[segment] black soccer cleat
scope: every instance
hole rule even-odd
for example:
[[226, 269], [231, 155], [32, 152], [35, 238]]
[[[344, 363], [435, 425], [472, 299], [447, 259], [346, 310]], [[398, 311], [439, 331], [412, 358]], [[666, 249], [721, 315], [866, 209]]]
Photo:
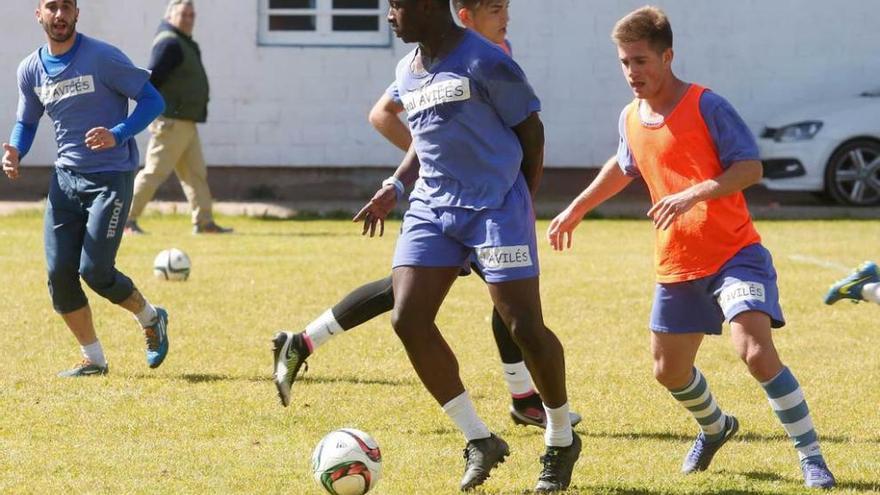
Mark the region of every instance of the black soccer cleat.
[[579, 457], [582, 447], [582, 443], [578, 435], [572, 431], [572, 444], [566, 447], [558, 447], [548, 446], [545, 453], [540, 459], [543, 466], [541, 473], [534, 491], [540, 493], [555, 492], [565, 490], [569, 487], [574, 466]]
[[[524, 398], [514, 398], [509, 410], [511, 418], [515, 424], [525, 426], [535, 426], [539, 428], [546, 429], [547, 425], [547, 418], [540, 395], [536, 393], [534, 393]], [[571, 426], [574, 427], [582, 421], [582, 417], [577, 412], [570, 412], [569, 417], [571, 422]]]
[[304, 364], [308, 370], [306, 360], [310, 353], [302, 334], [281, 331], [276, 334], [273, 339], [274, 371], [274, 380], [281, 403], [285, 407], [289, 406], [292, 386], [300, 369]]
[[487, 438], [469, 441], [464, 449], [465, 471], [460, 486], [460, 491], [469, 491], [483, 484], [490, 476], [490, 471], [500, 463], [504, 462], [505, 457], [509, 455], [509, 446], [504, 440], [494, 434]]

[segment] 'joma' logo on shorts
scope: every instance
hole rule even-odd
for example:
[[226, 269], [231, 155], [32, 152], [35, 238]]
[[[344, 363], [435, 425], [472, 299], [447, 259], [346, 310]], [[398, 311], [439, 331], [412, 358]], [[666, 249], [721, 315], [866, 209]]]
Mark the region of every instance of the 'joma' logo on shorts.
[[116, 236], [117, 231], [121, 212], [124, 206], [124, 202], [120, 199], [116, 199], [113, 203], [113, 208], [107, 231], [106, 238], [112, 238]]
[[490, 269], [504, 269], [533, 266], [533, 264], [528, 245], [521, 245], [519, 246], [505, 246], [497, 247], [477, 248], [476, 252], [479, 263], [485, 268]]

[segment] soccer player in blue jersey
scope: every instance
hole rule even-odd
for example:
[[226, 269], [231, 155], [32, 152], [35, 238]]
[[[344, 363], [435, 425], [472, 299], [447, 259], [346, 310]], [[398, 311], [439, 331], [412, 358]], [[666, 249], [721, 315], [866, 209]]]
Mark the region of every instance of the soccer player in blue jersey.
[[[282, 405], [286, 406], [290, 404], [292, 386], [299, 370], [309, 356], [331, 339], [393, 308], [394, 300], [391, 275], [382, 279], [368, 283], [355, 289], [309, 324], [304, 331], [297, 334], [290, 332], [280, 332], [273, 338], [274, 378]], [[502, 373], [511, 397], [509, 412], [513, 421], [518, 424], [546, 427], [546, 416], [540, 396], [536, 391], [522, 354], [497, 311], [492, 311], [492, 329], [502, 362]], [[506, 36], [509, 17], [509, 0], [454, 0], [459, 20], [467, 27], [482, 35], [510, 55], [511, 48]], [[384, 93], [370, 112], [369, 119], [376, 129], [393, 144], [405, 152], [410, 146], [412, 139], [408, 127], [397, 117], [403, 110], [403, 106]], [[384, 186], [403, 195], [404, 184], [391, 177]], [[481, 268], [474, 262], [469, 262], [463, 270], [463, 275], [472, 270], [482, 277]], [[571, 411], [570, 418], [573, 426], [581, 421], [580, 415]]]
[[[109, 368], [94, 327], [90, 306], [81, 286], [80, 278], [101, 296], [133, 313], [143, 330], [146, 340], [146, 360], [151, 368], [159, 367], [168, 352], [167, 311], [151, 305], [135, 287], [131, 280], [115, 268], [115, 261], [132, 198], [133, 180], [139, 157], [134, 137], [164, 110], [164, 101], [149, 81], [149, 72], [134, 66], [122, 52], [113, 46], [78, 33], [76, 28], [79, 12], [76, 0], [39, 0], [35, 16], [46, 32], [47, 43], [22, 61], [18, 69], [19, 102], [16, 121], [9, 143], [3, 143], [2, 167], [7, 176], [14, 181], [20, 174], [20, 161], [31, 148], [40, 118], [45, 112], [54, 123], [58, 151], [49, 191], [44, 223], [44, 241], [48, 270], [48, 283], [53, 305], [80, 344], [84, 359], [70, 370], [62, 371], [58, 376], [75, 377], [106, 374]], [[136, 109], [128, 116], [129, 99], [137, 101]]]
[[[405, 108], [413, 142], [394, 178], [406, 183], [417, 170], [419, 177], [410, 199], [393, 260], [393, 289], [395, 300], [392, 322], [420, 379], [468, 441], [465, 451], [466, 465], [460, 489], [469, 490], [485, 482], [491, 470], [509, 454], [507, 443], [492, 433], [478, 415], [460, 379], [456, 358], [434, 323], [435, 315], [464, 262], [473, 255], [484, 274], [495, 307], [517, 342], [544, 401], [547, 418], [543, 467], [535, 489], [538, 493], [566, 489], [582, 446], [569, 421], [563, 350], [557, 338], [544, 324], [538, 287], [539, 278], [532, 199], [540, 181], [543, 165], [543, 126], [538, 115], [540, 104], [519, 65], [486, 39], [454, 24], [447, 0], [391, 0], [388, 19], [397, 36], [405, 42], [416, 42], [420, 45], [399, 62], [389, 96]], [[382, 222], [396, 199], [382, 188], [359, 215], [371, 233]]]

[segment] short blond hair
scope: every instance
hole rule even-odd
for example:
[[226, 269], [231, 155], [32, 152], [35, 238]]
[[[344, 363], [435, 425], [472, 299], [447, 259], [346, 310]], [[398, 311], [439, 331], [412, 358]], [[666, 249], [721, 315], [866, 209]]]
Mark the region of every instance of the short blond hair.
[[194, 8], [194, 0], [170, 0], [166, 8], [165, 16], [166, 20], [170, 18], [174, 10], [178, 6], [184, 6], [189, 5]]
[[645, 40], [660, 53], [673, 46], [673, 34], [670, 22], [664, 11], [654, 6], [644, 6], [628, 14], [616, 23], [612, 32], [611, 37], [616, 44], [631, 43]]

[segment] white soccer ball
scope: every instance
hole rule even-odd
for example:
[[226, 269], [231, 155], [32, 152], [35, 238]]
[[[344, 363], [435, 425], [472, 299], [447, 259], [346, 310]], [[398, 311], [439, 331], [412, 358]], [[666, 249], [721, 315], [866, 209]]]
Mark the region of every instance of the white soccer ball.
[[331, 495], [362, 495], [368, 492], [379, 483], [381, 468], [381, 452], [375, 440], [365, 432], [351, 428], [343, 428], [329, 433], [319, 443], [315, 449], [312, 458], [312, 466], [315, 479]]
[[161, 251], [154, 260], [153, 265], [154, 276], [163, 280], [180, 281], [184, 281], [188, 279], [191, 269], [191, 263], [186, 253], [176, 248], [172, 248]]

